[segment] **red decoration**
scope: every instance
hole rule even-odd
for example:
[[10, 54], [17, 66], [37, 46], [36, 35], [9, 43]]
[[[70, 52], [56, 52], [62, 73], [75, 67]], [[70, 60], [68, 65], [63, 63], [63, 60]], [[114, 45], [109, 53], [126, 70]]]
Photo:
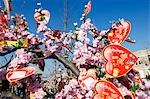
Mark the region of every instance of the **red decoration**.
[[22, 79], [27, 77], [30, 76], [36, 72], [34, 71], [36, 71], [34, 67], [24, 67], [26, 68], [16, 69], [11, 70], [7, 73], [6, 77], [9, 82], [15, 82]]
[[0, 12], [0, 24], [1, 24], [3, 28], [7, 28], [8, 26], [8, 21], [5, 17], [3, 12], [1, 10]]
[[89, 13], [91, 10], [91, 2], [90, 0], [86, 6], [85, 5], [85, 9], [84, 13], [85, 15], [89, 14]]
[[103, 51], [103, 57], [105, 58], [106, 62], [106, 64], [104, 65], [106, 72], [110, 75], [115, 77], [119, 77], [124, 75], [130, 71], [138, 59], [134, 54], [125, 48], [119, 45], [108, 45]]
[[131, 26], [130, 22], [126, 21], [124, 21], [120, 23], [117, 23], [113, 26], [115, 27], [113, 27], [109, 30], [108, 37], [109, 41], [112, 43], [117, 43], [121, 44], [122, 42], [126, 40], [130, 32]]
[[108, 81], [104, 80], [101, 80], [96, 83], [94, 88], [95, 88], [96, 93], [93, 98], [94, 99], [124, 99], [124, 98], [120, 92], [114, 84]]

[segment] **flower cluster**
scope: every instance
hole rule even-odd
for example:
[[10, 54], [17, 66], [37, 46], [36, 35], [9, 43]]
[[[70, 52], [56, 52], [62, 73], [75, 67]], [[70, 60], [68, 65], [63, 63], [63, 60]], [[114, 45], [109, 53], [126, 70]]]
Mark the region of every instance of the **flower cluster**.
[[26, 19], [22, 14], [21, 16], [17, 15], [15, 16], [11, 16], [11, 20], [13, 24], [11, 24], [10, 28], [3, 28], [3, 30], [4, 31], [0, 32], [0, 35], [3, 35], [4, 39], [7, 40], [16, 40], [21, 39], [29, 34], [31, 34], [27, 31], [28, 29], [28, 22], [27, 24]]
[[92, 99], [94, 92], [91, 90], [86, 90], [82, 88], [81, 87], [76, 79], [71, 79], [73, 80], [70, 80], [69, 84], [64, 86], [64, 88], [61, 92], [56, 94], [55, 98], [58, 99], [65, 99], [63, 98], [68, 99], [78, 99], [76, 98], [81, 99]]
[[76, 29], [75, 33], [77, 36], [77, 40], [78, 40], [87, 44], [89, 44], [90, 40], [88, 37], [88, 34], [87, 34], [89, 30], [90, 34], [92, 29], [93, 30], [97, 28], [91, 23], [91, 19], [89, 18], [87, 19], [86, 20], [80, 27], [81, 28], [76, 27]]
[[96, 49], [87, 45], [88, 44], [84, 44], [80, 42], [76, 42], [75, 44], [75, 48], [76, 48], [74, 51], [74, 56], [73, 60], [75, 64], [76, 62], [76, 66], [79, 67], [85, 65], [91, 65], [100, 66], [102, 63], [103, 62], [101, 54], [98, 52], [96, 52]]
[[37, 36], [33, 35], [35, 34], [30, 34], [27, 36], [29, 47], [32, 43], [32, 45], [36, 45], [40, 43], [41, 41], [41, 39]]
[[139, 87], [140, 89], [136, 91], [137, 99], [149, 99], [150, 93], [149, 89], [150, 91], [150, 80], [144, 79], [143, 78], [143, 83], [141, 83]]
[[16, 55], [17, 55], [11, 62], [9, 68], [15, 68], [22, 65], [28, 64], [32, 58], [31, 56], [32, 56], [31, 52], [28, 52], [28, 53], [23, 49], [19, 49], [16, 51]]
[[68, 32], [70, 33], [63, 33], [58, 30], [55, 30], [53, 31], [49, 28], [45, 26], [46, 27], [41, 30], [43, 31], [39, 31], [43, 34], [44, 37], [42, 41], [45, 45], [45, 50], [49, 51], [50, 54], [51, 52], [51, 54], [57, 51], [57, 52], [61, 52], [62, 48], [63, 48], [68, 51], [68, 50], [67, 46], [70, 45], [71, 41], [72, 43], [72, 33]]

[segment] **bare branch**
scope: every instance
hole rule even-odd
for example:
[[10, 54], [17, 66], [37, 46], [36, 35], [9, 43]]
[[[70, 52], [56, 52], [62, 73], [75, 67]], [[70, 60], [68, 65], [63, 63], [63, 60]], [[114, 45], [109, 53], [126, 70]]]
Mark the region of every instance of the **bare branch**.
[[57, 53], [54, 53], [54, 58], [58, 60], [59, 61], [64, 64], [65, 67], [69, 69], [77, 76], [79, 76], [79, 71], [77, 67], [71, 62], [67, 60], [62, 56]]
[[[71, 62], [65, 59], [64, 57], [57, 53], [54, 53], [50, 56], [37, 58], [33, 58], [32, 61], [35, 61], [43, 59], [53, 58], [57, 60], [63, 64], [64, 64], [65, 67], [69, 69], [77, 76], [79, 76], [79, 71], [77, 67]], [[35, 51], [34, 50], [34, 52], [35, 52]], [[39, 52], [39, 51], [38, 50], [38, 52]]]
[[0, 52], [0, 56], [4, 56], [11, 53], [16, 51], [17, 49], [18, 48], [14, 48], [6, 52]]
[[[65, 67], [69, 69], [77, 76], [79, 75], [79, 71], [77, 67], [71, 62], [67, 60], [62, 56], [57, 53], [55, 53], [51, 55], [46, 57], [37, 58], [33, 58], [31, 62], [38, 60], [46, 59], [51, 58], [57, 59], [59, 61], [63, 64], [64, 64]], [[0, 56], [4, 56], [13, 52], [17, 50], [17, 48], [15, 48], [9, 51], [4, 53], [0, 53]], [[45, 52], [39, 49], [40, 50], [32, 50], [24, 49], [26, 50], [33, 53], [37, 53], [41, 52], [43, 53]], [[10, 59], [9, 62], [5, 65], [0, 68], [2, 68], [7, 66], [11, 61]]]

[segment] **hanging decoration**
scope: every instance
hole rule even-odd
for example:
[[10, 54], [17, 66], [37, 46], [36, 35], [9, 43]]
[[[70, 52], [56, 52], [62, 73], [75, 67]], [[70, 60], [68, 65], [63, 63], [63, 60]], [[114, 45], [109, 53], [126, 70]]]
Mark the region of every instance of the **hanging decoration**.
[[34, 18], [37, 22], [38, 23], [44, 22], [46, 25], [49, 21], [50, 17], [50, 12], [47, 10], [43, 10], [42, 8], [42, 10], [35, 12], [34, 17]]
[[28, 66], [30, 67], [26, 67], [19, 69], [14, 69], [9, 71], [6, 76], [7, 80], [12, 83], [13, 82], [17, 82], [17, 81], [27, 77], [30, 76], [36, 72], [34, 71], [36, 71], [34, 67], [32, 67]]
[[117, 44], [117, 43], [120, 44], [126, 40], [130, 32], [131, 26], [130, 22], [128, 21], [121, 20], [118, 22], [113, 24], [111, 29], [109, 29], [108, 34], [108, 38], [110, 41], [110, 42], [114, 44], [114, 43]]
[[105, 48], [103, 51], [103, 57], [105, 58], [106, 62], [104, 66], [107, 73], [112, 76], [115, 77], [119, 77], [124, 75], [128, 73], [132, 68], [136, 62], [138, 58], [131, 52], [125, 48], [119, 45], [116, 45], [113, 44], [109, 45], [106, 47]]
[[116, 86], [112, 83], [106, 80], [101, 80], [96, 83], [94, 88], [96, 92], [96, 94], [95, 94], [93, 99], [124, 99], [124, 98]]

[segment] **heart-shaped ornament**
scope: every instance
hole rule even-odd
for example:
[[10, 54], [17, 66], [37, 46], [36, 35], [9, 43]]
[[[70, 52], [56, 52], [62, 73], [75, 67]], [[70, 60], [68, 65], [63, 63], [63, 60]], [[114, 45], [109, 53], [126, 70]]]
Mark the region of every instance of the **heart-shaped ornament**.
[[47, 10], [42, 10], [38, 12], [37, 11], [34, 15], [34, 18], [38, 23], [43, 22], [46, 24], [49, 22], [50, 16], [50, 12]]
[[112, 27], [109, 31], [108, 34], [108, 38], [111, 43], [116, 44], [120, 44], [127, 39], [128, 36], [130, 32], [131, 26], [130, 22], [128, 21], [121, 20], [119, 23], [114, 23]]
[[125, 48], [119, 45], [109, 45], [105, 47], [103, 51], [103, 56], [106, 61], [105, 65], [104, 66], [105, 69], [107, 74], [109, 74], [111, 76], [115, 77], [119, 77], [124, 75], [130, 71], [135, 64], [138, 59], [134, 54]]
[[124, 99], [123, 95], [122, 95], [116, 86], [112, 83], [108, 81], [104, 80], [102, 80], [98, 81], [95, 85], [94, 90], [95, 88], [96, 93], [93, 98], [94, 99]]
[[22, 79], [27, 77], [30, 76], [36, 72], [34, 71], [36, 71], [34, 67], [24, 67], [26, 68], [16, 69], [11, 70], [7, 73], [6, 77], [9, 82], [15, 82]]

